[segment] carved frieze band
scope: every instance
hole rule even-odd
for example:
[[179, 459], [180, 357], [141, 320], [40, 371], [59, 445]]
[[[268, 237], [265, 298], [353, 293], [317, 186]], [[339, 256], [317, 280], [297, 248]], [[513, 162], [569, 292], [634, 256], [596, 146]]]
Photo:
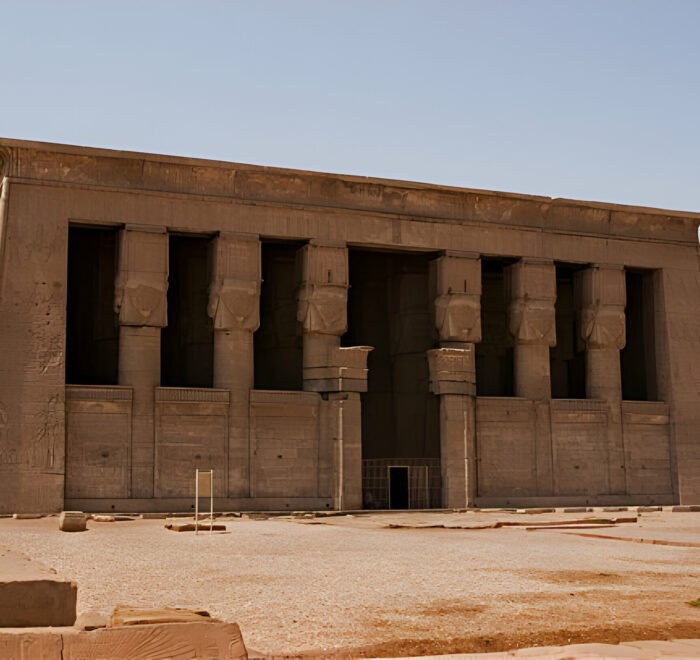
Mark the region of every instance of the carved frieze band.
[[66, 401], [131, 401], [133, 397], [133, 389], [129, 387], [87, 386], [66, 385], [65, 394]]
[[229, 404], [229, 391], [220, 389], [198, 388], [161, 388], [159, 387], [155, 389], [155, 398], [156, 402], [201, 402]]

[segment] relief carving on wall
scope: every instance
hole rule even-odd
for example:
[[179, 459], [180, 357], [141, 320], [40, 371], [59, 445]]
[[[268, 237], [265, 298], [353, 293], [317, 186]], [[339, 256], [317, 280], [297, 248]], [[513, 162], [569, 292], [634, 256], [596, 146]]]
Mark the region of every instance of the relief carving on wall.
[[242, 280], [231, 278], [223, 278], [222, 280], [211, 285], [207, 312], [213, 320], [215, 330], [247, 330], [253, 332], [259, 328], [259, 306], [260, 286], [258, 282]]
[[158, 273], [130, 273], [122, 272], [116, 277], [115, 288], [115, 311], [119, 316], [120, 325], [165, 327], [167, 323], [167, 275]]
[[343, 335], [347, 329], [347, 286], [345, 285], [307, 283], [299, 289], [297, 319], [302, 325], [306, 332], [335, 335]]
[[438, 330], [440, 341], [451, 342], [481, 342], [481, 321], [480, 298], [471, 294], [461, 293], [447, 293], [436, 297], [434, 304], [435, 312], [435, 325]]
[[0, 469], [4, 466], [17, 465], [17, 453], [15, 448], [8, 446], [8, 432], [7, 428], [9, 423], [9, 414], [6, 407], [0, 402]]

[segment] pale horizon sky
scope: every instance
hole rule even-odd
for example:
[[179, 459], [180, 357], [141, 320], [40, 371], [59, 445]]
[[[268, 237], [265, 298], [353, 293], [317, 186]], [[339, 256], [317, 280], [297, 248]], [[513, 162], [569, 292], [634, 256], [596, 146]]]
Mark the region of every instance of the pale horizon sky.
[[700, 2], [689, 0], [334, 0], [196, 2], [113, 2], [5, 0], [1, 14], [5, 63], [0, 84], [0, 135], [4, 137], [205, 158], [239, 162], [700, 212]]

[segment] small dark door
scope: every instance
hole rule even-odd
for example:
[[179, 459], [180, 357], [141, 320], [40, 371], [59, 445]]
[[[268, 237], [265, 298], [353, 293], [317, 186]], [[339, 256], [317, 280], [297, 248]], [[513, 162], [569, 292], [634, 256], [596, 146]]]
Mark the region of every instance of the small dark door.
[[398, 467], [389, 467], [389, 509], [409, 509], [409, 470], [407, 466], [400, 466]]

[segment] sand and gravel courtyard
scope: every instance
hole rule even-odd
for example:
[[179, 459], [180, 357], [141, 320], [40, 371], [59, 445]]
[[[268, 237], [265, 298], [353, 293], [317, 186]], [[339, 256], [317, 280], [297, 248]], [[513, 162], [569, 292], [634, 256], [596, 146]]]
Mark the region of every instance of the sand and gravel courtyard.
[[[90, 521], [87, 533], [59, 533], [56, 517], [33, 520], [0, 519], [0, 544], [23, 552], [78, 582], [78, 609], [108, 612], [118, 603], [148, 606], [187, 606], [208, 609], [215, 617], [238, 622], [252, 655], [337, 653], [356, 656], [411, 655], [503, 650], [517, 647], [578, 642], [700, 637], [700, 608], [687, 604], [700, 598], [700, 513], [652, 512], [594, 512], [576, 514], [492, 512], [460, 513], [379, 513], [353, 516], [249, 518], [226, 518], [227, 532], [199, 535], [167, 531], [161, 519], [103, 523]], [[586, 526], [575, 529], [531, 529], [539, 523], [590, 519], [637, 517], [637, 522], [623, 522], [611, 527]], [[520, 524], [494, 527], [495, 522]]]

